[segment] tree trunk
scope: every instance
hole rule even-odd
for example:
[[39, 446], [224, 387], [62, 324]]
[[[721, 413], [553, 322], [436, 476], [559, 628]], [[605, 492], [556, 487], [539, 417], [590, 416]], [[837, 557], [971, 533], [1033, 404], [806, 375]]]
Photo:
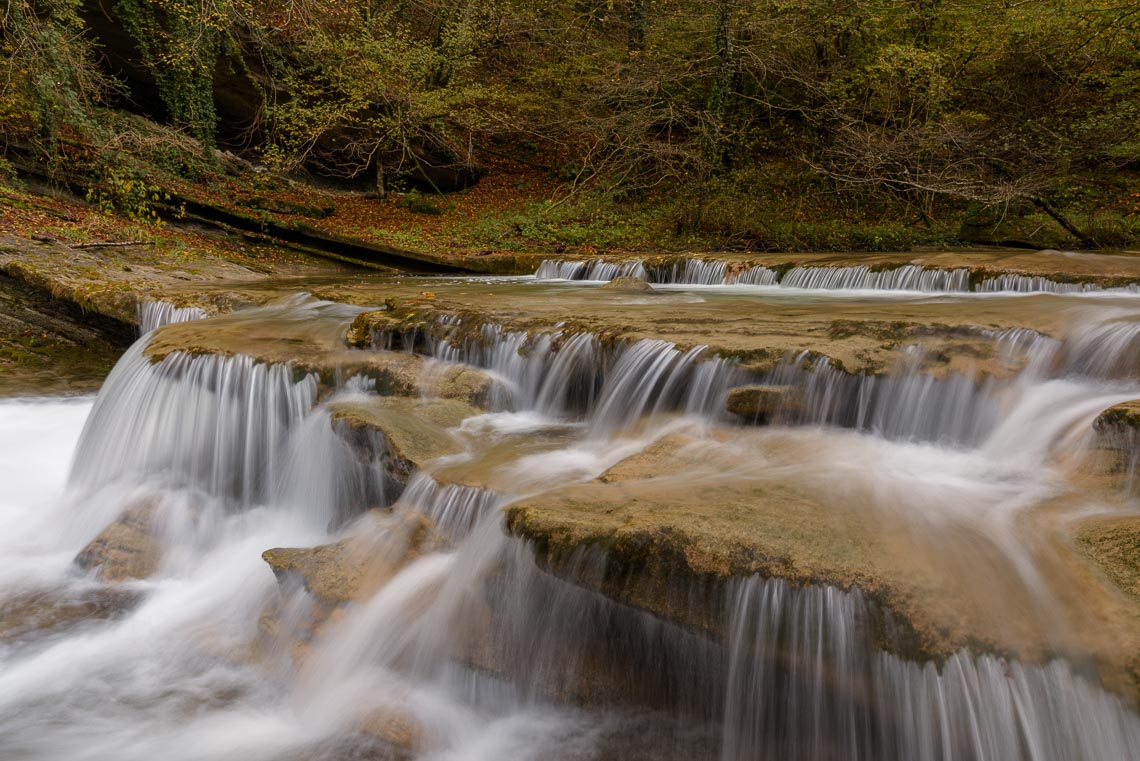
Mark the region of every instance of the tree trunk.
[[728, 104], [733, 81], [734, 55], [731, 34], [731, 21], [737, 0], [718, 0], [715, 37], [717, 69], [709, 102], [708, 112], [712, 123], [706, 136], [706, 159], [716, 167], [725, 168], [728, 163], [728, 155], [724, 140]]
[[1078, 239], [1082, 246], [1092, 249], [1099, 248], [1099, 243], [1088, 235], [1080, 230], [1043, 198], [1035, 197], [1031, 199], [1034, 204], [1057, 222], [1061, 227]]

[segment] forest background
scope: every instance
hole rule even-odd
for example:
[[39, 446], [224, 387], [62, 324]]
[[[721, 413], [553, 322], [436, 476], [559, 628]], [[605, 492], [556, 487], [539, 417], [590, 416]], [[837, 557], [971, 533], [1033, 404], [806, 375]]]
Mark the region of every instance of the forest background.
[[[410, 245], [429, 216], [451, 246], [506, 250], [541, 247], [609, 249], [886, 250], [918, 245], [1000, 244], [1039, 247], [1129, 247], [1140, 241], [1140, 3], [1067, 0], [555, 0], [425, 0], [345, 2], [326, 0], [8, 0], [0, 32], [0, 174], [77, 189], [95, 204], [143, 223], [156, 222], [164, 199], [228, 188], [228, 197], [280, 194], [262, 207], [319, 216], [323, 198], [366, 199], [389, 215], [359, 233]], [[460, 211], [481, 194], [488, 199], [475, 214]]]

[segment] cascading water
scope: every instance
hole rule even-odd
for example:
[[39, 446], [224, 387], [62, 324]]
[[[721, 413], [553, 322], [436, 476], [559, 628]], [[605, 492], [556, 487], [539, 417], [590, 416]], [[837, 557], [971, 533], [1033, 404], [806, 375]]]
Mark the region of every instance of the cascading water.
[[[381, 439], [362, 440], [332, 420], [317, 376], [242, 356], [172, 354], [156, 362], [146, 356], [146, 337], [124, 356], [94, 403], [81, 437], [77, 428], [90, 402], [0, 402], [0, 440], [9, 454], [30, 445], [27, 473], [0, 457], [2, 551], [0, 637], [23, 599], [39, 614], [98, 609], [100, 616], [55, 622], [43, 634], [0, 643], [0, 757], [35, 759], [177, 759], [506, 758], [841, 759], [1107, 761], [1140, 756], [1140, 719], [1132, 708], [1060, 659], [1040, 666], [962, 652], [939, 664], [908, 660], [890, 634], [890, 615], [853, 591], [750, 577], [680, 590], [703, 626], [676, 624], [595, 591], [637, 581], [602, 549], [586, 547], [556, 566], [542, 563], [534, 546], [504, 534], [502, 510], [515, 500], [593, 479], [619, 460], [678, 430], [711, 449], [741, 429], [721, 424], [729, 387], [752, 381], [796, 389], [796, 404], [777, 413], [776, 422], [851, 427], [842, 443], [868, 450], [864, 465], [828, 463], [827, 453], [787, 455], [818, 480], [853, 484], [855, 468], [877, 491], [906, 492], [932, 526], [994, 526], [946, 506], [987, 502], [989, 490], [1029, 498], [1026, 486], [1104, 407], [1139, 394], [1129, 364], [1136, 333], [1126, 315], [1078, 328], [1063, 340], [1014, 331], [999, 339], [1009, 352], [1030, 357], [1020, 375], [1003, 382], [923, 374], [920, 352], [890, 377], [852, 377], [799, 358], [759, 378], [706, 351], [651, 339], [610, 344], [581, 332], [526, 333], [449, 321], [427, 341], [407, 340], [441, 362], [471, 364], [490, 371], [501, 389], [481, 425], [456, 431], [466, 449], [412, 476], [393, 506], [340, 530], [355, 514], [391, 503]], [[379, 587], [311, 626], [316, 594], [284, 573], [280, 589], [260, 556], [265, 550], [363, 539], [367, 556], [384, 570]], [[71, 562], [121, 510], [151, 504], [163, 515], [160, 560], [150, 574], [117, 584]], [[560, 431], [542, 451], [521, 447], [493, 469], [496, 487], [448, 482], [440, 473], [484, 455], [494, 464], [520, 435], [499, 419], [533, 411]], [[907, 466], [908, 487], [875, 479], [876, 451], [959, 464], [953, 480]], [[951, 288], [954, 273], [907, 272], [867, 284], [870, 271], [848, 275], [868, 287]], [[376, 385], [358, 376], [327, 397], [367, 402]], [[310, 320], [313, 314], [284, 306], [250, 319]], [[75, 445], [77, 455], [66, 492], [57, 452]], [[426, 526], [431, 537], [412, 547], [407, 526]], [[677, 276], [713, 279], [712, 270], [686, 267]], [[752, 467], [789, 470], [792, 466], [759, 460]], [[276, 604], [278, 630], [262, 631]], [[755, 283], [775, 283], [775, 272], [761, 270]], [[344, 329], [353, 312], [328, 317]]]
[[145, 299], [139, 302], [138, 315], [140, 333], [145, 334], [161, 326], [168, 324], [186, 322], [203, 319], [208, 316], [205, 311], [197, 307], [178, 307], [168, 302]]
[[312, 375], [295, 380], [289, 366], [258, 364], [248, 357], [196, 356], [177, 352], [155, 363], [144, 354], [145, 344], [141, 342], [132, 347], [114, 369], [96, 403], [77, 450], [71, 483], [77, 488], [92, 488], [124, 476], [170, 479], [174, 484], [191, 484], [215, 496], [232, 498], [244, 506], [265, 499], [284, 470], [283, 446], [289, 432], [298, 425], [316, 401], [317, 383]]
[[861, 595], [824, 587], [791, 588], [783, 581], [754, 578], [739, 582], [733, 595], [729, 642], [730, 661], [722, 760], [731, 761], [760, 758], [803, 759], [872, 759], [876, 761], [942, 761], [1102, 759], [1136, 758], [1140, 751], [1140, 718], [1116, 698], [1096, 690], [1061, 662], [1033, 668], [989, 656], [975, 658], [966, 653], [956, 654], [940, 667], [917, 664], [877, 650], [870, 644], [867, 606]]
[[[674, 410], [715, 417], [723, 404], [723, 398], [736, 375], [732, 361], [705, 355], [705, 346], [684, 351], [668, 342], [647, 339], [608, 346], [589, 333], [541, 333], [533, 335], [520, 331], [509, 331], [496, 324], [484, 324], [474, 337], [466, 337], [462, 321], [448, 319], [443, 322], [444, 336], [430, 341], [426, 351], [440, 361], [463, 363], [491, 371], [501, 382], [492, 406], [500, 409], [533, 410], [554, 418], [586, 415], [608, 433], [625, 426], [647, 413]], [[386, 341], [382, 335], [377, 342], [382, 346]]]
[[926, 269], [915, 265], [907, 265], [894, 269], [875, 271], [866, 266], [846, 267], [796, 267], [788, 271], [780, 281], [781, 286], [787, 288], [842, 290], [894, 290], [932, 292], [964, 292], [969, 290], [969, 271], [962, 268], [950, 271]]
[[547, 260], [542, 262], [535, 274], [536, 278], [542, 280], [563, 280], [608, 281], [618, 277], [631, 277], [645, 279], [647, 271], [641, 262], [607, 262], [603, 260], [577, 261], [557, 261]]
[[1140, 286], [1134, 284], [1125, 286], [1106, 288], [1094, 284], [1057, 282], [1041, 276], [1031, 276], [1007, 274], [983, 280], [976, 289], [981, 292], [1009, 292], [1030, 293], [1035, 292], [1058, 293], [1089, 293], [1106, 291], [1114, 293], [1140, 293]]
[[730, 267], [725, 261], [693, 259], [683, 259], [672, 264], [647, 266], [640, 262], [609, 263], [600, 261], [566, 261], [544, 260], [534, 274], [537, 280], [576, 280], [605, 281], [620, 276], [630, 276], [665, 285], [754, 285], [806, 290], [859, 291], [865, 290], [928, 293], [1031, 293], [1140, 295], [1140, 284], [1107, 287], [1091, 283], [1072, 283], [1056, 281], [1046, 277], [1008, 274], [983, 279], [972, 286], [970, 270], [965, 268], [940, 269], [908, 264], [875, 270], [868, 266], [796, 266], [782, 273], [761, 265], [750, 266], [741, 270]]

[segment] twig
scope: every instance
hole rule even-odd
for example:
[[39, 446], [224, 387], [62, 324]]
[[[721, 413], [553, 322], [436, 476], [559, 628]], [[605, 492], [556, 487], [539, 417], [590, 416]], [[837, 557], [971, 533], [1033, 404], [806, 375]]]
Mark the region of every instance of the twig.
[[135, 240], [133, 241], [114, 241], [74, 244], [70, 246], [73, 249], [82, 249], [111, 247], [144, 246], [154, 245], [154, 241], [141, 241]]

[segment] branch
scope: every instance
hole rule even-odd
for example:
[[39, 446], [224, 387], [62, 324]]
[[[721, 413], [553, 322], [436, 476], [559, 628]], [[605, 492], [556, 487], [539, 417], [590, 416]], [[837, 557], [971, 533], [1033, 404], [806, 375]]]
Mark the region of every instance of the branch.
[[73, 249], [85, 249], [114, 247], [147, 246], [154, 245], [154, 241], [145, 241], [133, 240], [131, 241], [114, 241], [74, 244], [69, 247]]

